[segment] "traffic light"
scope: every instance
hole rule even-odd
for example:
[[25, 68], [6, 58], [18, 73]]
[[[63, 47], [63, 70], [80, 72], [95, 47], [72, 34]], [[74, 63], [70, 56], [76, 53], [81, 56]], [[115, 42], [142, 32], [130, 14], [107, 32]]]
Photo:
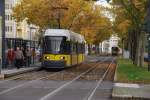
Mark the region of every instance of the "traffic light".
[[150, 33], [150, 20], [146, 20], [146, 22], [145, 20], [142, 26], [142, 30], [147, 33]]

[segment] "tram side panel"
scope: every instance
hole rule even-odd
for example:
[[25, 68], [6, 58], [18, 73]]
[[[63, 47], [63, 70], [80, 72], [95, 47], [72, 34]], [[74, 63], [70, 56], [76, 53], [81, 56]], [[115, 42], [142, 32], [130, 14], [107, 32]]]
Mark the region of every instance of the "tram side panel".
[[85, 58], [84, 56], [85, 56], [84, 52], [85, 54], [84, 50], [85, 52], [84, 44], [79, 44], [77, 48], [78, 48], [78, 64], [83, 63]]

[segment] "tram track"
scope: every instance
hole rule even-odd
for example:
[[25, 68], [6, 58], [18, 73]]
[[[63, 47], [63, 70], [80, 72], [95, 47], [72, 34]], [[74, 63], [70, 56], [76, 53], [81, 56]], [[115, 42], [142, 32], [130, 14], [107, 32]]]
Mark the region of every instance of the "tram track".
[[102, 77], [100, 78], [95, 87], [92, 91], [89, 96], [86, 96], [88, 97], [83, 100], [92, 100], [93, 97], [96, 91], [101, 84], [105, 78], [111, 66], [114, 61], [113, 59], [112, 61], [109, 65]]
[[[22, 87], [26, 85], [31, 84], [39, 80], [49, 79], [48, 78], [48, 77], [52, 77], [58, 74], [58, 73], [61, 74], [59, 73], [66, 71], [64, 70], [60, 72], [56, 72], [52, 74], [38, 78], [25, 82], [22, 84], [20, 84], [11, 88], [4, 90], [0, 92], [0, 95], [2, 95], [8, 92]], [[4, 83], [3, 84], [6, 82], [8, 82], [20, 79], [25, 79], [24, 74], [23, 76], [21, 75], [22, 76], [15, 77], [5, 80], [0, 83]], [[30, 75], [25, 75], [25, 76], [29, 76], [32, 77]]]
[[[27, 87], [36, 83], [40, 80], [43, 81], [58, 80], [65, 81], [67, 81], [63, 83], [65, 84], [62, 84], [57, 88], [52, 91], [46, 95], [41, 97], [39, 100], [48, 100], [48, 98], [52, 96], [58, 92], [62, 90], [66, 87], [78, 80], [82, 80], [80, 78], [88, 73], [89, 73], [94, 70], [96, 70], [96, 66], [100, 65], [101, 64], [106, 63], [104, 62], [108, 60], [111, 58], [107, 59], [109, 58], [105, 59], [103, 59], [103, 60], [91, 63], [87, 63], [83, 65], [87, 67], [80, 67], [82, 66], [78, 67], [74, 67], [64, 70], [63, 70], [59, 72], [49, 72], [48, 71], [49, 75], [46, 74], [47, 72], [46, 72], [44, 76], [43, 74], [42, 77], [40, 74], [38, 77], [38, 72], [36, 77], [32, 77], [29, 75], [34, 75], [36, 74], [24, 75], [26, 77], [20, 76], [19, 76], [10, 80], [7, 80], [7, 82], [15, 80], [26, 80], [26, 82], [22, 84], [20, 84], [11, 88], [6, 89], [0, 92], [0, 96], [7, 93], [8, 92], [10, 92], [17, 89], [21, 89], [21, 88], [26, 86]], [[72, 73], [72, 76], [67, 79], [68, 78], [64, 78], [64, 79], [59, 76], [70, 76]], [[54, 79], [52, 78], [55, 77]], [[42, 72], [40, 73], [42, 74]], [[70, 74], [67, 74], [68, 73]], [[48, 76], [45, 76], [46, 75]]]
[[[0, 81], [0, 84], [3, 83], [11, 81], [16, 80], [24, 79], [28, 77], [29, 78], [33, 77], [33, 76], [37, 77], [37, 74], [39, 78], [40, 75], [49, 74], [51, 73], [49, 71], [49, 73], [45, 71], [33, 71], [35, 72], [31, 72], [18, 75], [11, 77], [8, 78], [2, 81]], [[29, 79], [28, 78], [28, 80], [29, 80]], [[33, 80], [33, 79], [32, 78], [32, 80]]]
[[96, 67], [100, 64], [101, 64], [109, 59], [106, 59], [102, 61], [97, 63], [92, 67], [83, 72], [76, 77], [71, 80], [68, 82], [67, 82], [56, 89], [51, 92], [40, 99], [41, 100], [47, 100], [51, 99], [54, 95], [62, 90], [74, 82], [78, 80], [84, 75], [94, 70], [95, 68], [96, 70]]

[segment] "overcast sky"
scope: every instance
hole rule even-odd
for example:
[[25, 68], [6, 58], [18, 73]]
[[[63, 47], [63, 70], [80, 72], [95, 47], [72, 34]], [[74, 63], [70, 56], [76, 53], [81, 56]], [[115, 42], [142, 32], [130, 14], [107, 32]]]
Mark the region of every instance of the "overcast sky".
[[106, 0], [100, 0], [95, 3], [98, 4], [99, 4], [103, 6], [109, 6], [109, 5]]

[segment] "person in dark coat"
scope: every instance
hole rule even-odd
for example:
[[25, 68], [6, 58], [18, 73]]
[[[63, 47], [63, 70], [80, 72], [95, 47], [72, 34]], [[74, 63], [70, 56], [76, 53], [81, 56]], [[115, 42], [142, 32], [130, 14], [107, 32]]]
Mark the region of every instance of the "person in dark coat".
[[22, 59], [24, 59], [24, 57], [23, 53], [20, 49], [18, 46], [15, 52], [16, 65], [15, 63], [15, 65], [17, 68], [18, 70], [22, 65]]
[[24, 58], [22, 60], [21, 66], [26, 66], [26, 58], [27, 58], [26, 54], [26, 50], [22, 47], [21, 46], [21, 50], [23, 53]]

